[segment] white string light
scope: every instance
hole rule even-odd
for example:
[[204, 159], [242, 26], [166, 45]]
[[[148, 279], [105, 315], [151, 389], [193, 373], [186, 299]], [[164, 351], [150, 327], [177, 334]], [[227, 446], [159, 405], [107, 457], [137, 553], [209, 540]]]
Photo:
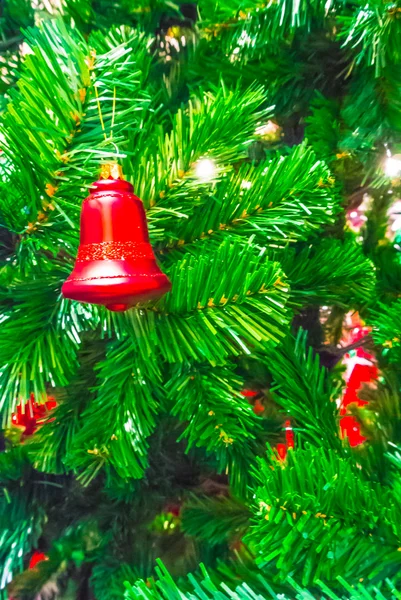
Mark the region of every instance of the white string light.
[[401, 173], [401, 155], [395, 155], [393, 156], [387, 157], [385, 161], [385, 174], [389, 177], [393, 178], [399, 176]]
[[252, 186], [252, 181], [242, 180], [241, 184], [241, 188], [248, 189], [250, 189]]
[[216, 164], [210, 159], [205, 158], [197, 161], [195, 165], [195, 173], [198, 179], [204, 182], [210, 181], [214, 179], [216, 175], [217, 171]]

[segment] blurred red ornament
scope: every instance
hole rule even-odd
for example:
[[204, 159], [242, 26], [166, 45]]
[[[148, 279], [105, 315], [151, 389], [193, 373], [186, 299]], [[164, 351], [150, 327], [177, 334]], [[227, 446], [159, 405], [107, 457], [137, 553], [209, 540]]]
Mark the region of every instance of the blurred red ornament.
[[173, 516], [178, 517], [180, 514], [182, 506], [176, 503], [170, 503], [165, 506], [164, 512], [172, 514]]
[[260, 399], [258, 398], [257, 398], [254, 403], [253, 408], [254, 413], [258, 415], [260, 415], [264, 413], [265, 408]]
[[277, 451], [278, 454], [280, 459], [284, 460], [287, 454], [287, 447], [285, 443], [278, 443], [276, 447]]
[[[275, 446], [280, 459], [284, 460], [287, 454], [288, 449], [294, 447], [294, 433], [291, 424], [291, 420], [286, 420], [284, 424], [285, 432], [285, 443], [279, 443]], [[260, 398], [263, 397], [263, 392], [256, 390], [245, 389], [240, 392], [244, 397], [248, 398], [250, 403], [253, 404], [253, 409], [254, 413], [258, 415], [262, 415], [265, 411], [265, 407]]]
[[260, 392], [258, 391], [246, 389], [245, 389], [241, 391], [241, 394], [245, 397], [250, 398], [254, 398], [260, 394]]
[[285, 459], [289, 448], [294, 448], [294, 433], [291, 424], [290, 420], [286, 420], [284, 425], [285, 429], [285, 435], [286, 443], [278, 443], [276, 447], [279, 457], [283, 460]]
[[[347, 406], [351, 402], [356, 400], [352, 399], [348, 400], [346, 398], [348, 392], [352, 398], [357, 391], [361, 389], [364, 383], [367, 383], [377, 379], [378, 375], [378, 370], [373, 364], [369, 364], [357, 363], [354, 367], [348, 380], [347, 385], [346, 393], [343, 400], [343, 406]], [[358, 399], [358, 405], [363, 405], [367, 403]]]
[[134, 195], [132, 184], [123, 180], [121, 171], [117, 165], [105, 165], [102, 170], [102, 178], [93, 184], [89, 197], [82, 203], [80, 243], [74, 269], [62, 287], [64, 297], [83, 302], [105, 305], [110, 311], [123, 311], [140, 302], [158, 299], [171, 289], [171, 282], [158, 266], [149, 239], [145, 212], [141, 200]]
[[47, 418], [51, 410], [57, 406], [56, 400], [52, 397], [48, 397], [48, 399], [45, 403], [39, 404], [35, 401], [34, 394], [32, 393], [29, 400], [25, 404], [19, 403], [16, 408], [16, 412], [12, 413], [12, 423], [23, 428], [23, 436], [30, 436], [35, 432], [37, 428], [41, 426]]
[[245, 398], [248, 398], [250, 404], [253, 404], [253, 410], [255, 414], [260, 415], [264, 412], [265, 408], [260, 398], [262, 396], [262, 392], [248, 389], [241, 390], [241, 393]]
[[362, 435], [360, 429], [360, 423], [352, 415], [348, 415], [343, 417], [340, 423], [342, 436], [348, 438], [350, 446], [354, 447], [361, 444], [366, 441], [367, 438]]
[[29, 564], [29, 569], [31, 569], [35, 568], [37, 564], [43, 561], [48, 560], [48, 557], [42, 552], [38, 550], [35, 550], [32, 555]]
[[294, 448], [294, 434], [293, 430], [291, 426], [291, 423], [288, 419], [285, 423], [286, 433], [286, 440], [287, 448]]
[[[362, 345], [351, 352], [344, 355], [343, 361], [346, 367], [345, 378], [346, 382], [346, 386], [341, 403], [340, 412], [341, 417], [340, 422], [340, 426], [342, 437], [347, 437], [350, 445], [354, 447], [362, 443], [368, 439], [361, 434], [361, 425], [353, 415], [347, 414], [349, 405], [354, 403], [358, 406], [363, 406], [367, 404], [367, 401], [361, 399], [358, 394], [362, 388], [364, 384], [373, 385], [378, 376], [378, 369], [374, 363], [375, 357]], [[342, 341], [344, 345], [354, 344], [365, 337], [370, 333], [370, 328], [366, 327], [357, 312], [346, 314], [345, 321], [345, 332]]]

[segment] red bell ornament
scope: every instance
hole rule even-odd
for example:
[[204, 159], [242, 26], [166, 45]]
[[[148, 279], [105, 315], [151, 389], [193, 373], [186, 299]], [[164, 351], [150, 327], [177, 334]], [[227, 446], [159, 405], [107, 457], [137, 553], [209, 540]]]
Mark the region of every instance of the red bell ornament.
[[81, 216], [80, 242], [74, 270], [62, 286], [63, 297], [83, 302], [104, 305], [111, 311], [124, 311], [138, 303], [159, 298], [171, 289], [171, 283], [165, 274], [159, 268], [150, 244], [145, 212], [141, 200], [134, 195], [132, 184], [122, 179], [121, 168], [117, 165], [105, 165], [102, 169], [101, 179], [93, 184], [90, 195], [83, 202]]

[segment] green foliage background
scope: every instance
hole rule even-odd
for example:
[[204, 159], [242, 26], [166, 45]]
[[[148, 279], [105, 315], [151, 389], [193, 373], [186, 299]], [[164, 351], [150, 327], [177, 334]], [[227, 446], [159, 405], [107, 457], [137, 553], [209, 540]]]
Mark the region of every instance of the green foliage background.
[[[382, 170], [387, 150], [395, 154], [401, 149], [400, 2], [205, 0], [190, 4], [160, 0], [68, 0], [60, 4], [5, 0], [0, 13], [0, 195], [0, 409], [6, 441], [0, 457], [0, 588], [4, 598], [163, 599], [353, 598], [400, 598], [401, 387], [400, 246], [387, 236], [388, 212], [401, 188], [400, 178], [389, 179]], [[123, 314], [62, 299], [60, 288], [73, 266], [79, 240], [79, 209], [103, 162], [118, 161], [146, 207], [151, 241], [161, 267], [172, 281], [172, 291], [156, 303], [137, 306]], [[344, 314], [356, 310], [374, 331], [366, 342], [373, 347], [382, 374], [365, 410], [358, 415], [369, 441], [355, 449], [340, 437], [338, 401], [342, 394], [339, 342]], [[10, 430], [12, 413], [33, 394], [37, 403], [54, 394], [59, 404], [35, 435], [22, 441]], [[359, 204], [367, 193], [373, 202], [360, 236], [348, 230], [344, 213]], [[284, 422], [290, 415], [296, 446], [282, 462], [273, 448], [284, 439]], [[265, 411], [258, 416], [242, 390], [259, 390]], [[203, 158], [213, 161], [216, 175], [204, 182], [196, 173]], [[49, 559], [28, 570], [29, 558], [35, 547], [45, 552]], [[330, 307], [330, 320], [322, 326], [319, 308]]]

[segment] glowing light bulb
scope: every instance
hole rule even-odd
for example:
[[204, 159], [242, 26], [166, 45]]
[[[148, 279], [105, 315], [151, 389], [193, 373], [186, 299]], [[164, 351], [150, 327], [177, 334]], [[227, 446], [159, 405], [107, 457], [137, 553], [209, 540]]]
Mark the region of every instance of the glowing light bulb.
[[29, 54], [34, 54], [34, 52], [26, 42], [25, 41], [20, 45], [19, 49], [22, 56], [26, 56]]
[[212, 160], [204, 158], [196, 162], [195, 169], [195, 174], [200, 180], [205, 182], [213, 180], [215, 178], [217, 170], [215, 163]]
[[252, 186], [252, 181], [242, 180], [241, 184], [241, 188], [248, 189], [250, 189]]
[[384, 169], [386, 175], [391, 178], [397, 177], [401, 175], [401, 154], [394, 154], [396, 155], [386, 157]]
[[391, 230], [394, 232], [396, 232], [400, 230], [401, 228], [401, 215], [400, 214], [394, 221], [391, 226]]

